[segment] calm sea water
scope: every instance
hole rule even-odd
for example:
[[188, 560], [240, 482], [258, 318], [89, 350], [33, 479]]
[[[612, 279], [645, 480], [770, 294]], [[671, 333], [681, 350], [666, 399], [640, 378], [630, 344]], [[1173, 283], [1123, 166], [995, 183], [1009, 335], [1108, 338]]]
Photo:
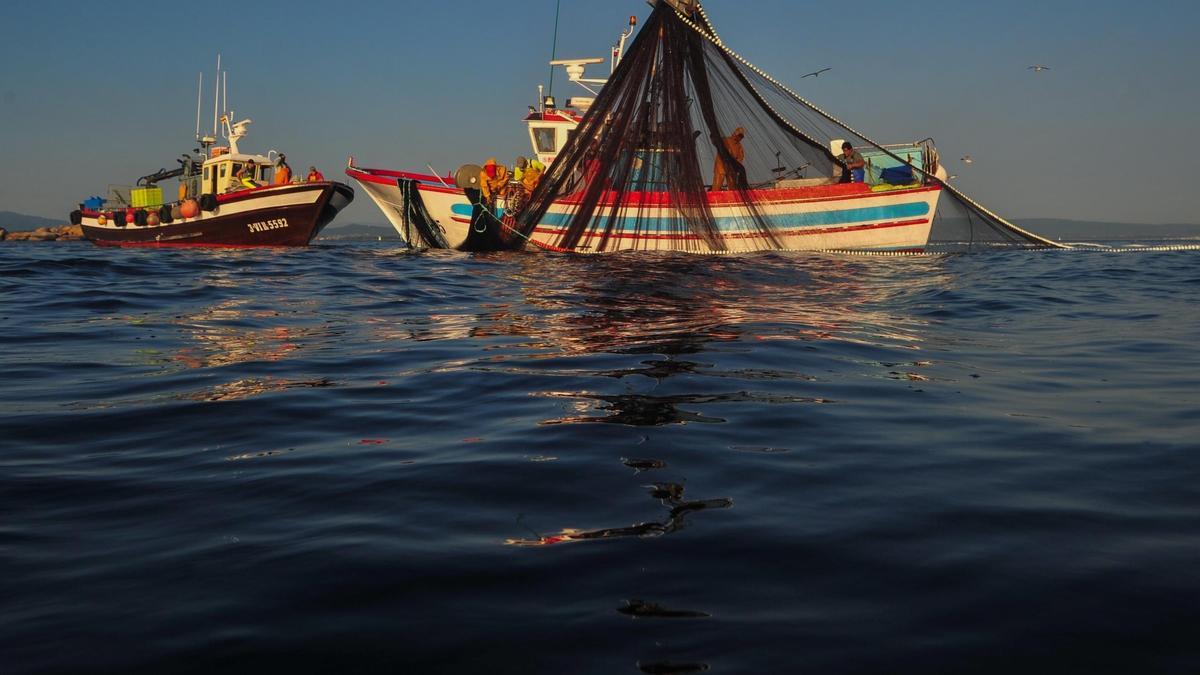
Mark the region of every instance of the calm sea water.
[[47, 244], [0, 246], [0, 671], [540, 673], [1197, 672], [1200, 656], [1200, 253], [1006, 253], [917, 258], [769, 255], [738, 258], [410, 254], [389, 245], [331, 245], [293, 251], [130, 251]]

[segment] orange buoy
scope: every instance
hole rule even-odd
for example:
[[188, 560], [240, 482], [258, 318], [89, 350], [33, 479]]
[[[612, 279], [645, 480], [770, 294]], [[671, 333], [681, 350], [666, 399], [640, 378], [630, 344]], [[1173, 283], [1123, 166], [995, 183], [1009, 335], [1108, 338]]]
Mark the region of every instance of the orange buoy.
[[195, 199], [188, 199], [181, 204], [180, 208], [182, 217], [190, 219], [196, 217], [199, 213], [199, 206]]
[[97, 218], [97, 224], [100, 226], [105, 226], [107, 223], [107, 219], [104, 213], [100, 213]]
[[131, 224], [135, 223], [135, 214], [133, 208], [126, 210], [125, 217], [125, 224]]
[[158, 212], [152, 210], [147, 213], [146, 220], [146, 225], [151, 227], [158, 226], [161, 221]]
[[183, 217], [182, 212], [182, 208], [181, 204], [176, 204], [171, 207], [171, 216], [173, 220], [178, 220]]

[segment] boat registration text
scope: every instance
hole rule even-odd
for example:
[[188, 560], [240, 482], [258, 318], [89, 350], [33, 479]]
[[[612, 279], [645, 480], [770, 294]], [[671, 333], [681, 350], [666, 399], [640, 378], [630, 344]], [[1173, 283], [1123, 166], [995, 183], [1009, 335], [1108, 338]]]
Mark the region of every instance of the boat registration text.
[[289, 226], [286, 218], [281, 219], [275, 219], [259, 222], [251, 223], [247, 226], [250, 232], [261, 232], [285, 228]]

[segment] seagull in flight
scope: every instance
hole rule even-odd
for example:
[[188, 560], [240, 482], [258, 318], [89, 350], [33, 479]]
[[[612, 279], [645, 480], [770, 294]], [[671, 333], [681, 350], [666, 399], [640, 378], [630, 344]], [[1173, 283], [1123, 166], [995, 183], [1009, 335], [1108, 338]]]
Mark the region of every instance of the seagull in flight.
[[1043, 71], [1047, 71], [1051, 69], [1051, 68], [1045, 65], [1038, 64], [1036, 65], [1032, 65], [1027, 68], [1027, 70], [1032, 70], [1036, 72], [1034, 73], [1039, 73]]
[[969, 155], [967, 155], [963, 157], [962, 156], [961, 161], [968, 165], [973, 163], [973, 158]]
[[819, 77], [821, 74], [832, 70], [831, 66], [820, 70], [803, 75], [800, 79], [811, 77]]

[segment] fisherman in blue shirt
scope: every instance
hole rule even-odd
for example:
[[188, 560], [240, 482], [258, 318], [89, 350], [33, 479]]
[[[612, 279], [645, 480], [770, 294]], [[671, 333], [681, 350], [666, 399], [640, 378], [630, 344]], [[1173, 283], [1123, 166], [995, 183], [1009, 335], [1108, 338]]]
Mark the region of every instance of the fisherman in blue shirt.
[[853, 148], [852, 144], [848, 142], [844, 142], [842, 146], [843, 154], [841, 159], [849, 173], [849, 180], [844, 178], [842, 182], [854, 182], [861, 183], [865, 182], [865, 170], [866, 162], [860, 153]]

